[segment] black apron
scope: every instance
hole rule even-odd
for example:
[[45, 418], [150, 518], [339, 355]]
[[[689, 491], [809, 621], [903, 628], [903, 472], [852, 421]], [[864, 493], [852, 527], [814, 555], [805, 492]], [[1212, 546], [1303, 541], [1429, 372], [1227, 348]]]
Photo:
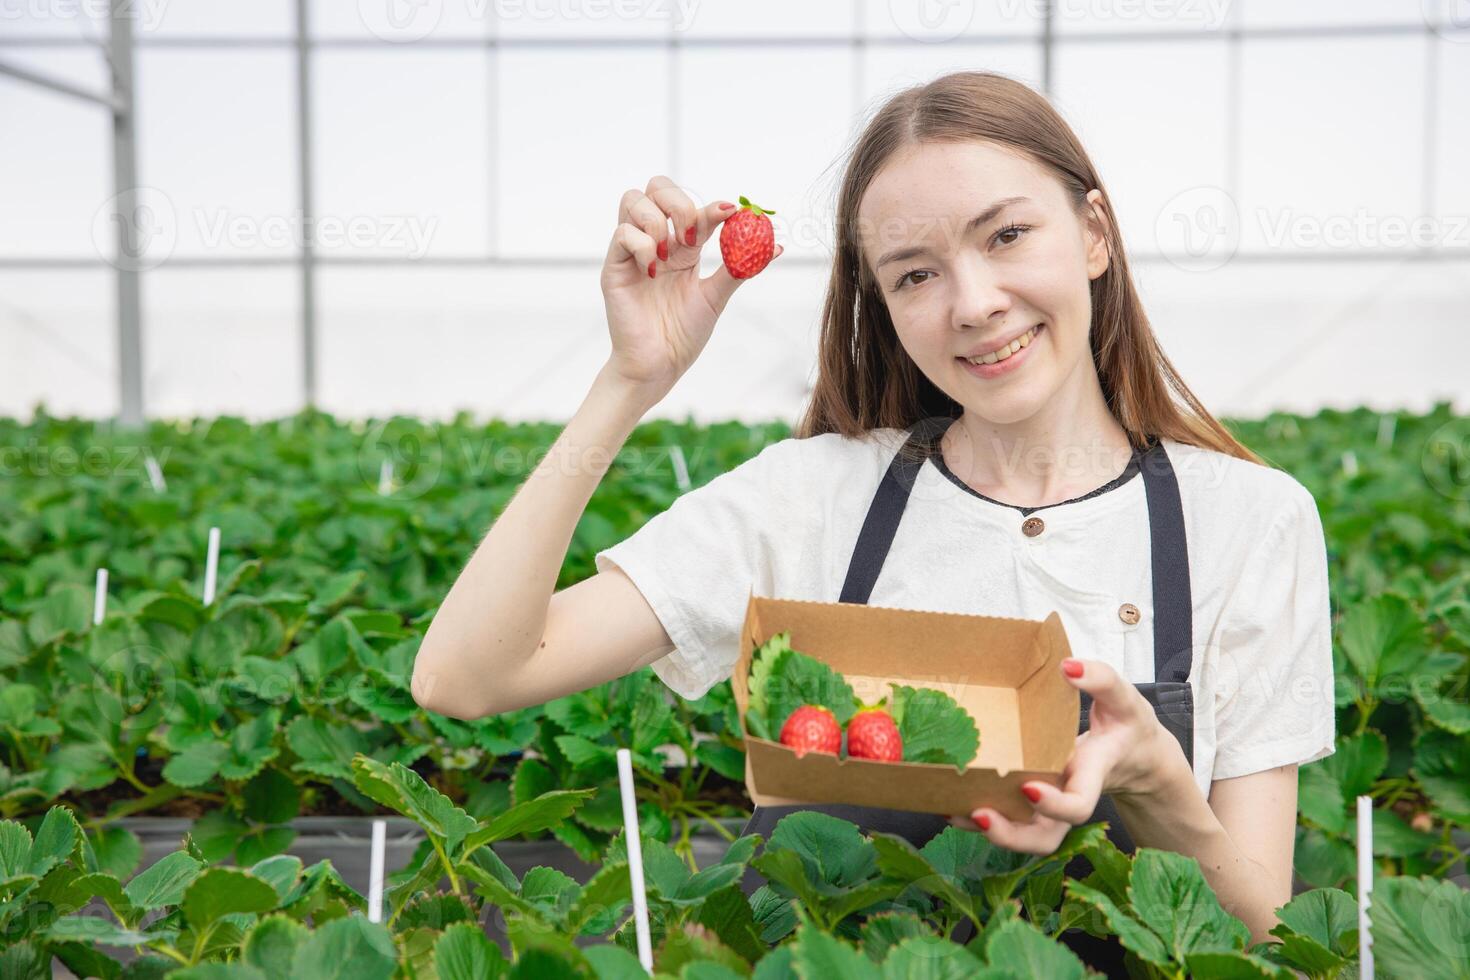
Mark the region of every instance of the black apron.
[[[1161, 724], [1179, 741], [1192, 765], [1194, 700], [1188, 683], [1193, 649], [1191, 585], [1182, 509], [1177, 480], [1161, 440], [1156, 440], [1136, 458], [1144, 480], [1151, 536], [1155, 682], [1135, 685], [1155, 710]], [[930, 417], [914, 425], [905, 444], [894, 457], [873, 498], [851, 559], [839, 602], [867, 603], [891, 545], [915, 480], [929, 455], [938, 451], [939, 438], [955, 419]], [[950, 824], [944, 816], [839, 804], [756, 807], [742, 833], [758, 833], [768, 840], [779, 819], [796, 811], [815, 810], [853, 822], [865, 831], [895, 834], [920, 847]], [[1124, 978], [1123, 947], [1114, 939], [1100, 940], [1074, 928], [1061, 937], [1091, 968]], [[1127, 854], [1135, 849], [1110, 797], [1103, 794], [1090, 821], [1108, 820], [1108, 837]], [[748, 868], [741, 885], [748, 895], [765, 882], [754, 868]], [[1082, 693], [1078, 733], [1088, 729], [1091, 698]], [[1076, 858], [1068, 866], [1067, 875], [1081, 878], [1089, 869], [1084, 858]], [[967, 920], [960, 933], [974, 932]], [[955, 934], [956, 941], [965, 942], [970, 935]]]

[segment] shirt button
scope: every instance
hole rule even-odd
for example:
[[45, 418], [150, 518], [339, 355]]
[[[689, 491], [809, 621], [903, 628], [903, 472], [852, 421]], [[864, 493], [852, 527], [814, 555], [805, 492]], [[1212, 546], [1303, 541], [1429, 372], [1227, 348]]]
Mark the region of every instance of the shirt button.
[[1044, 523], [1040, 518], [1034, 517], [1030, 517], [1025, 520], [1021, 526], [1022, 533], [1029, 537], [1035, 537], [1042, 533], [1045, 527]]
[[1133, 625], [1139, 622], [1141, 615], [1140, 610], [1133, 603], [1124, 603], [1119, 607], [1118, 612], [1119, 618], [1125, 623], [1129, 625]]

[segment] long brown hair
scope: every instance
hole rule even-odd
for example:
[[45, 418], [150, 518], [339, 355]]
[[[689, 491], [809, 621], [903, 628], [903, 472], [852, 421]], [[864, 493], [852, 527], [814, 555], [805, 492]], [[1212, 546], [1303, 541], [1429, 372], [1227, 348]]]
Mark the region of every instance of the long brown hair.
[[1092, 298], [1091, 350], [1107, 405], [1137, 450], [1162, 436], [1258, 463], [1263, 462], [1207, 411], [1182, 380], [1159, 345], [1135, 289], [1108, 195], [1096, 170], [1072, 130], [1044, 97], [1020, 81], [992, 72], [960, 70], [899, 92], [881, 107], [856, 140], [840, 185], [835, 231], [836, 251], [823, 309], [818, 374], [812, 397], [794, 435], [803, 438], [833, 432], [856, 438], [876, 428], [906, 428], [926, 419], [959, 417], [963, 408], [925, 377], [900, 344], [877, 285], [862, 260], [857, 229], [858, 203], [882, 167], [898, 150], [916, 143], [985, 140], [1021, 151], [1053, 173], [1067, 191], [1078, 214], [1090, 214], [1087, 191], [1098, 188], [1107, 220], [1108, 269], [1090, 283]]

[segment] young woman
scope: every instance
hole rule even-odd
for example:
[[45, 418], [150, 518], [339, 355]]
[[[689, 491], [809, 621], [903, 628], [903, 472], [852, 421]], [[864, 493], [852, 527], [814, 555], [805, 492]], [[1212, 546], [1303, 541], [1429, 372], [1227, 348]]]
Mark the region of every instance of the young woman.
[[[796, 435], [685, 495], [624, 542], [595, 556], [598, 575], [554, 593], [572, 531], [600, 477], [635, 425], [694, 362], [739, 283], [723, 267], [701, 281], [697, 255], [734, 207], [723, 201], [700, 209], [666, 176], [625, 194], [601, 278], [613, 350], [575, 416], [481, 543], [434, 618], [414, 666], [414, 694], [426, 709], [468, 719], [545, 701], [650, 666], [676, 693], [693, 699], [732, 673], [748, 593], [1037, 619], [1059, 611], [1074, 652], [1062, 672], [1084, 694], [1083, 732], [1061, 787], [1027, 784], [1035, 814], [1016, 823], [987, 808], [951, 820], [1013, 850], [1049, 854], [1071, 825], [1106, 816], [1120, 845], [1165, 848], [1196, 858], [1223, 904], [1264, 940], [1291, 888], [1298, 765], [1329, 755], [1335, 740], [1326, 548], [1314, 498], [1295, 478], [1261, 463], [1202, 407], [1162, 353], [1135, 291], [1107, 193], [1074, 133], [1039, 93], [1002, 75], [961, 71], [899, 93], [872, 118], [851, 152], [838, 203], [835, 258], [824, 307], [816, 390]], [[947, 821], [885, 811], [824, 807], [874, 829], [897, 831], [921, 843]], [[764, 833], [798, 802], [758, 807], [750, 829]]]

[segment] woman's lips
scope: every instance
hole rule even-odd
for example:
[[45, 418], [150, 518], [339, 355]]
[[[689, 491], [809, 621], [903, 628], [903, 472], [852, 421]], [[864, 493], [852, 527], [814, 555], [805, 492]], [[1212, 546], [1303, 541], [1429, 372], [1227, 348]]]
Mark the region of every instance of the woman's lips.
[[1045, 333], [1045, 324], [1039, 324], [1030, 343], [1004, 360], [989, 364], [976, 364], [963, 357], [956, 357], [956, 361], [970, 374], [983, 379], [991, 379], [1003, 376], [1019, 369], [1030, 357], [1032, 352]]

